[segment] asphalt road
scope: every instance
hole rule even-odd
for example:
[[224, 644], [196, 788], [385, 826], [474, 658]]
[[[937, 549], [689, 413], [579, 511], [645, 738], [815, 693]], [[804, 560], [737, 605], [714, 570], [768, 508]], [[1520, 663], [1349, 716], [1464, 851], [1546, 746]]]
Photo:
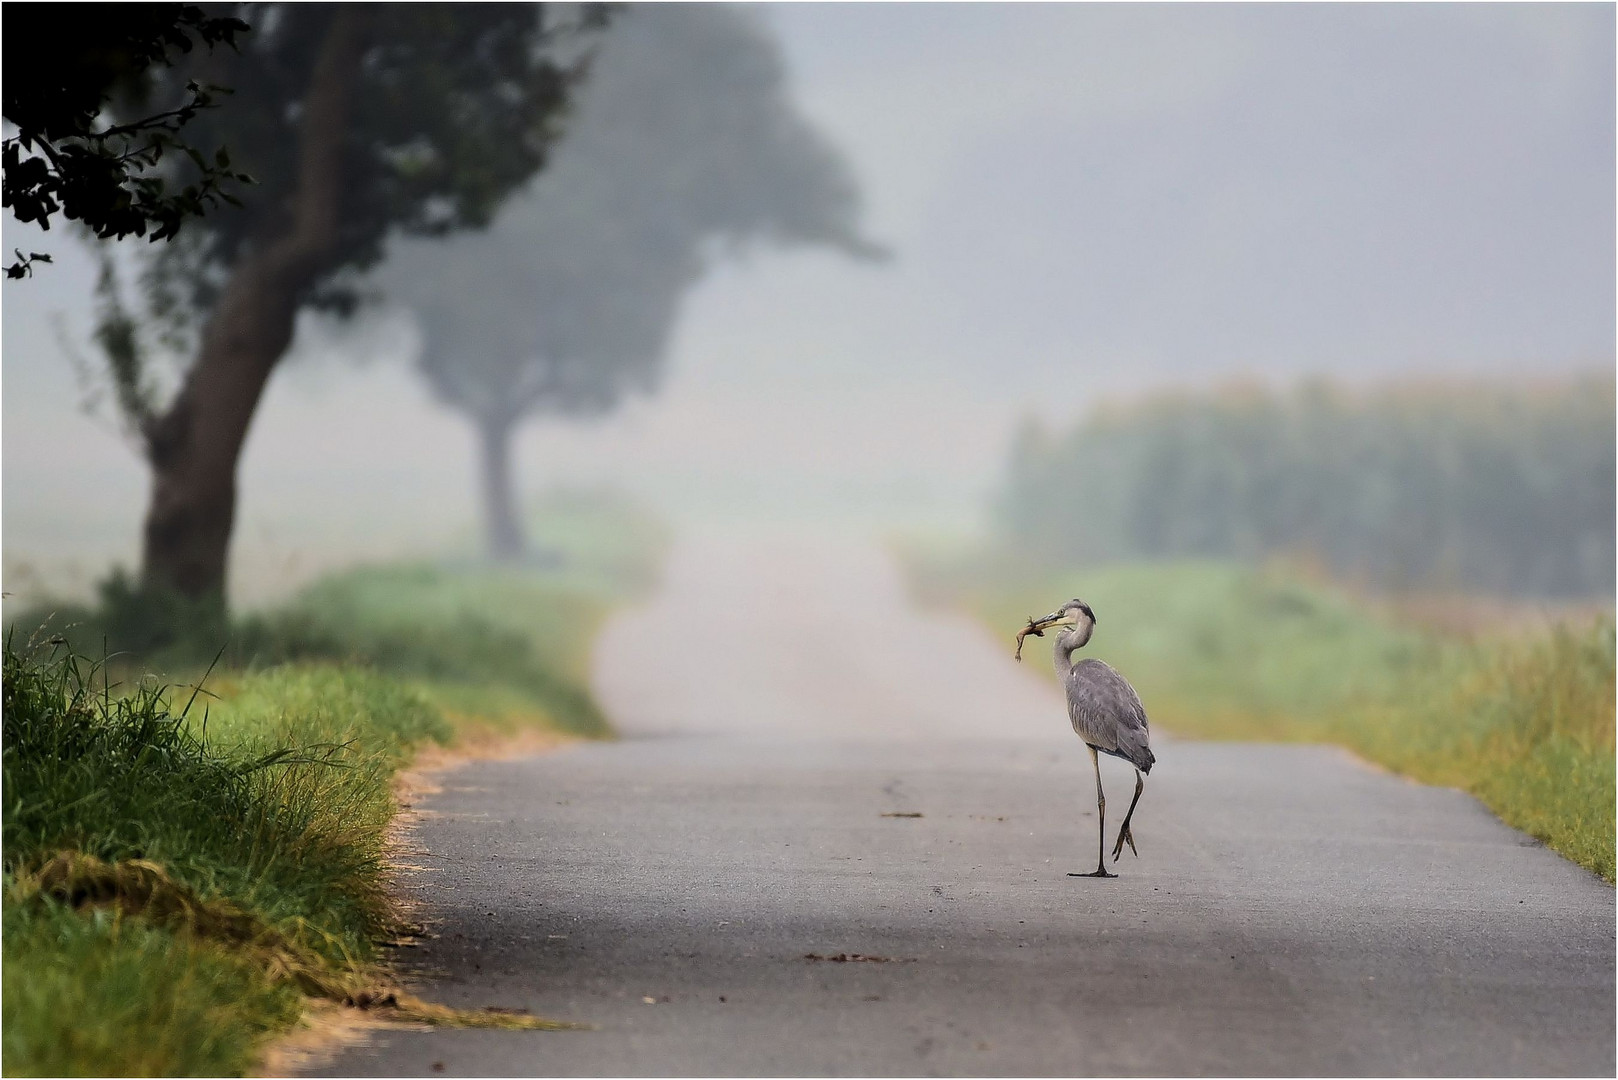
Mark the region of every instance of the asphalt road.
[[[1094, 866], [1096, 824], [1088, 760], [1051, 690], [968, 624], [910, 611], [888, 564], [865, 548], [707, 538], [680, 549], [661, 598], [618, 621], [605, 636], [597, 685], [628, 738], [531, 759], [473, 764], [448, 775], [419, 830], [425, 869], [410, 876], [438, 935], [411, 952], [430, 996], [454, 1005], [516, 1007], [593, 1026], [569, 1032], [385, 1031], [327, 1065], [327, 1075], [854, 1075], [1295, 1074], [1612, 1075], [1614, 1071], [1614, 890], [1493, 818], [1469, 797], [1392, 778], [1329, 748], [1154, 741], [1160, 759], [1135, 818], [1140, 858], [1125, 853], [1114, 881], [1066, 877]], [[1126, 771], [1109, 772], [1109, 836], [1131, 788]]]

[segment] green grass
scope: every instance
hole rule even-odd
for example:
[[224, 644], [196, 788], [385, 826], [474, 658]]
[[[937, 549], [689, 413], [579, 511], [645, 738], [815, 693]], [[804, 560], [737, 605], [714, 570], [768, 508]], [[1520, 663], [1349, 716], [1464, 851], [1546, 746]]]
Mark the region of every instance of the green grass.
[[1615, 877], [1614, 627], [1610, 618], [1580, 627], [1565, 626], [1522, 642], [1457, 644], [1441, 665], [1406, 681], [1403, 695], [1393, 700], [1362, 700], [1349, 703], [1333, 721], [1330, 736], [1371, 759], [1425, 782], [1457, 787], [1473, 793], [1508, 823], [1538, 838], [1610, 882]]
[[[1227, 563], [1201, 561], [1107, 566], [1085, 573], [1011, 580], [980, 569], [938, 567], [917, 572], [924, 597], [962, 605], [1008, 641], [1029, 615], [1041, 615], [1075, 595], [1085, 599], [1096, 611], [1099, 623], [1088, 651], [1126, 672], [1150, 706], [1154, 720], [1181, 735], [1207, 737], [1300, 738], [1319, 733], [1342, 703], [1361, 696], [1386, 694], [1412, 673], [1432, 664], [1444, 650], [1432, 637], [1379, 619], [1348, 594], [1300, 581], [1281, 572], [1265, 572]], [[1029, 639], [1024, 658], [1042, 670], [1050, 670], [1049, 649], [1040, 639]]]
[[240, 1075], [252, 1066], [256, 1047], [268, 1033], [294, 1023], [301, 1010], [301, 996], [294, 986], [269, 979], [254, 958], [236, 955], [211, 943], [107, 911], [84, 913], [52, 901], [7, 905], [4, 915], [3, 969], [1, 975], [4, 1072], [12, 1076], [149, 1075]]
[[[385, 831], [395, 811], [390, 780], [414, 744], [451, 735], [445, 719], [425, 698], [374, 672], [328, 668], [279, 669], [245, 676], [224, 700], [183, 713], [175, 698], [149, 683], [122, 695], [97, 688], [93, 670], [68, 655], [7, 650], [4, 681], [5, 1069], [11, 1074], [211, 1074], [242, 1069], [263, 1034], [297, 1015], [286, 1001], [300, 990], [343, 999], [374, 980], [377, 943], [396, 931], [398, 918], [387, 889]], [[163, 1027], [148, 1039], [147, 1022]]]
[[596, 737], [607, 734], [607, 724], [584, 689], [588, 674], [588, 644], [622, 594], [605, 586], [516, 568], [419, 564], [356, 569], [320, 581], [282, 608], [243, 621], [233, 650], [238, 663], [260, 664], [316, 659], [366, 667], [417, 683], [429, 693], [446, 700], [468, 701], [471, 694], [499, 690], [545, 716], [560, 730]]
[[[1611, 616], [1512, 639], [1465, 640], [1407, 626], [1364, 597], [1286, 572], [1208, 561], [1101, 566], [1081, 573], [1009, 573], [982, 556], [970, 560], [910, 557], [913, 581], [923, 600], [963, 607], [1008, 642], [1024, 621], [1078, 595], [1095, 607], [1099, 622], [1087, 653], [1109, 661], [1135, 682], [1156, 724], [1180, 736], [1219, 739], [1334, 742], [1417, 780], [1460, 788], [1477, 796], [1506, 822], [1529, 833], [1609, 881], [1615, 880], [1614, 631]], [[1031, 638], [1025, 659], [1050, 672], [1049, 650]]]
[[[188, 690], [165, 692], [152, 683], [107, 694], [89, 668], [65, 654], [50, 658], [9, 651], [5, 669], [5, 1068], [8, 1074], [137, 1074], [208, 1075], [239, 1072], [252, 1061], [263, 1036], [292, 1022], [300, 992], [345, 1001], [384, 998], [418, 1020], [476, 1022], [400, 995], [379, 963], [379, 946], [403, 927], [388, 886], [387, 831], [396, 810], [391, 781], [419, 745], [453, 740], [452, 721], [425, 693], [383, 673], [353, 666], [292, 665], [226, 676], [182, 713]], [[148, 1039], [148, 1023], [163, 1029]]]
[[[114, 579], [100, 607], [17, 618], [44, 646], [7, 646], [4, 675], [4, 1070], [10, 1075], [220, 1075], [250, 1068], [264, 1039], [294, 1021], [307, 994], [351, 1002], [377, 1002], [416, 1020], [489, 1026], [545, 1026], [532, 1018], [460, 1013], [413, 999], [393, 985], [379, 950], [402, 926], [388, 887], [387, 830], [396, 810], [392, 786], [397, 770], [423, 745], [523, 727], [595, 736], [608, 733], [586, 685], [590, 643], [607, 612], [650, 582], [661, 539], [653, 524], [621, 508], [578, 499], [548, 518], [544, 560], [520, 568], [445, 563], [355, 569], [321, 580], [284, 605], [227, 624], [205, 606], [146, 596]], [[216, 654], [221, 661], [199, 694], [138, 674], [156, 667], [177, 683], [196, 683]], [[74, 648], [100, 657], [102, 640], [133, 651], [101, 669], [74, 656]]]
[[508, 712], [513, 704], [543, 712], [561, 730], [597, 737], [607, 733], [607, 725], [586, 692], [590, 645], [607, 614], [653, 584], [666, 539], [660, 524], [632, 508], [594, 496], [552, 496], [530, 530], [537, 556], [519, 567], [455, 561], [361, 568], [325, 578], [282, 607], [243, 621], [232, 649], [238, 664], [315, 658], [360, 664], [412, 680], [431, 697], [460, 711], [491, 705]]

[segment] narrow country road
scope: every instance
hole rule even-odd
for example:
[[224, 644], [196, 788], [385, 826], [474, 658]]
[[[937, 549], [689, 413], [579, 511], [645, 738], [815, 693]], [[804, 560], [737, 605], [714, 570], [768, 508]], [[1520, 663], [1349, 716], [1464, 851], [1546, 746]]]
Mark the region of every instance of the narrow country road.
[[[446, 776], [419, 830], [425, 868], [410, 878], [438, 935], [414, 952], [431, 996], [454, 1005], [515, 1007], [592, 1026], [572, 1032], [384, 1031], [325, 1066], [328, 1075], [860, 1075], [1289, 1074], [1610, 1075], [1614, 1073], [1614, 894], [1610, 887], [1494, 819], [1468, 796], [1388, 777], [1331, 748], [1169, 742], [1157, 737], [1159, 761], [1135, 820], [1141, 858], [1124, 855], [1116, 881], [1065, 877], [1094, 866], [1095, 818], [1089, 764], [1051, 685], [1010, 662], [1008, 642], [993, 641], [967, 622], [911, 610], [890, 562], [869, 546], [693, 535], [676, 553], [662, 594], [609, 626], [598, 656], [597, 689], [626, 739], [524, 760], [472, 764]], [[1132, 782], [1122, 767], [1106, 776], [1117, 812]]]

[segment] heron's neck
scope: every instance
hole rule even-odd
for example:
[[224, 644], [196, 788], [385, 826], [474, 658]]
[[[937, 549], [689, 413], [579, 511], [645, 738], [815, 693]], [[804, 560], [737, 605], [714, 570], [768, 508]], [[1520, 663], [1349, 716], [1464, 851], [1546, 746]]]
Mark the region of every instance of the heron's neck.
[[1064, 680], [1072, 668], [1072, 653], [1075, 649], [1071, 642], [1067, 640], [1067, 634], [1057, 636], [1054, 646], [1054, 662], [1056, 671], [1060, 679]]
[[1076, 625], [1066, 629], [1057, 635], [1054, 646], [1054, 657], [1055, 667], [1059, 677], [1065, 678], [1073, 666], [1072, 654], [1089, 642], [1093, 628], [1093, 623], [1081, 622]]

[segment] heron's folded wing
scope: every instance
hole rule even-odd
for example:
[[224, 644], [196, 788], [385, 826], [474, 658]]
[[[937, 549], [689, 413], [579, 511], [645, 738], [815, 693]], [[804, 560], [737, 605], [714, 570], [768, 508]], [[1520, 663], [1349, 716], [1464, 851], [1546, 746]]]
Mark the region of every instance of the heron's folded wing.
[[1133, 687], [1111, 666], [1097, 659], [1085, 659], [1074, 665], [1066, 681], [1069, 711], [1075, 731], [1088, 743], [1099, 749], [1116, 753], [1144, 770], [1149, 770], [1154, 758], [1148, 746], [1149, 726], [1145, 709]]

